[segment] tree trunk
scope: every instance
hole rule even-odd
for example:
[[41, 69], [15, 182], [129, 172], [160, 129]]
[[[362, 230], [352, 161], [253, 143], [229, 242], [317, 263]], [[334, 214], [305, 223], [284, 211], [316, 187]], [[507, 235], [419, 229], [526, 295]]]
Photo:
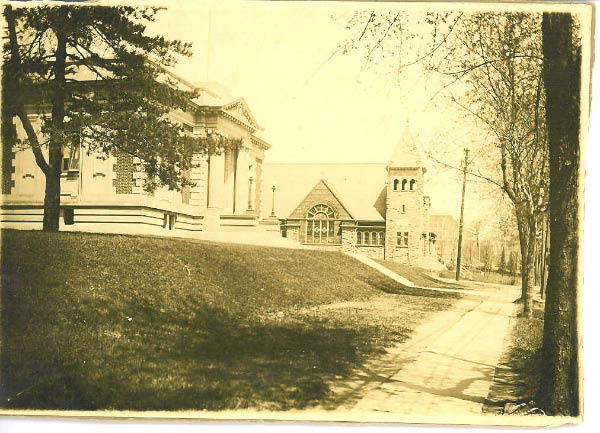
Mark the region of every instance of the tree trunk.
[[522, 315], [526, 317], [531, 317], [533, 309], [533, 297], [535, 270], [535, 240], [536, 226], [534, 218], [530, 218], [526, 211], [519, 207], [523, 205], [515, 204], [515, 212], [519, 234], [521, 257], [521, 296], [518, 302], [523, 302], [523, 310]]
[[[52, 162], [53, 158], [50, 156], [50, 169], [46, 176], [46, 180], [44, 204], [43, 231], [55, 232], [59, 231], [60, 205], [60, 170], [57, 172]], [[58, 156], [62, 159], [62, 153]], [[60, 169], [60, 162], [58, 168]]]
[[580, 65], [581, 59], [579, 49], [573, 45], [572, 16], [566, 13], [544, 13], [542, 22], [544, 65], [544, 82], [547, 96], [546, 111], [550, 157], [550, 241], [549, 272], [546, 295], [541, 376], [537, 399], [538, 405], [550, 415], [565, 415], [578, 416], [580, 412], [580, 384], [578, 351], [580, 339], [577, 317], [579, 259], [579, 191]]
[[546, 213], [545, 226], [545, 231], [543, 247], [542, 275], [541, 281], [540, 292], [542, 299], [545, 297], [545, 290], [547, 282], [548, 266], [548, 257], [549, 235], [549, 217]]
[[[52, 129], [50, 133], [49, 146], [49, 158], [48, 162], [49, 168], [46, 174], [46, 183], [44, 205], [43, 230], [55, 232], [59, 230], [60, 205], [60, 179], [62, 159], [62, 153], [64, 142], [64, 127], [65, 105], [66, 83], [65, 75], [66, 71], [66, 53], [67, 35], [60, 29], [55, 30], [57, 38], [56, 58], [54, 67], [55, 83], [52, 105]], [[66, 9], [62, 9], [66, 19]]]
[[527, 231], [527, 238], [526, 255], [522, 259], [522, 280], [523, 316], [526, 317], [532, 317], [533, 309], [534, 274], [535, 274], [534, 262], [535, 256], [535, 223], [533, 223], [533, 227], [529, 227]]

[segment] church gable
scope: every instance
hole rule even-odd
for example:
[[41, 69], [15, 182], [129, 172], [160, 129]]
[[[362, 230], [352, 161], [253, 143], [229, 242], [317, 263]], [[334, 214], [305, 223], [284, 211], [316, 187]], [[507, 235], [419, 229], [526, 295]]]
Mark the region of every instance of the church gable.
[[352, 215], [347, 210], [331, 187], [322, 178], [313, 188], [290, 215], [289, 218], [306, 218], [308, 211], [314, 206], [318, 204], [324, 204], [330, 207], [335, 213], [337, 219], [353, 219]]

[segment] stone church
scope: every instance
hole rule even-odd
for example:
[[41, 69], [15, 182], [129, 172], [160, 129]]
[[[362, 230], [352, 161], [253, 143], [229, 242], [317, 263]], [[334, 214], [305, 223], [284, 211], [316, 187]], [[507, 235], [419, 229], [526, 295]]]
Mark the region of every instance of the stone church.
[[376, 259], [387, 260], [430, 268], [439, 267], [435, 248], [436, 236], [430, 229], [430, 199], [424, 192], [426, 170], [419, 145], [407, 125], [388, 163], [374, 164], [363, 163], [349, 164], [264, 164], [264, 183], [274, 185], [273, 191], [263, 190], [263, 206], [262, 215], [277, 214], [281, 220], [282, 235], [314, 248], [360, 253]]

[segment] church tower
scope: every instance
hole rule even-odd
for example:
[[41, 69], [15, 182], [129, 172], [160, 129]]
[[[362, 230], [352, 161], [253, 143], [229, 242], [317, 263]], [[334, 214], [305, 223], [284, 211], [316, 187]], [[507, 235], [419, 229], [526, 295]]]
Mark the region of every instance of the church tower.
[[385, 259], [405, 264], [418, 265], [425, 254], [428, 240], [427, 226], [425, 227], [428, 208], [428, 198], [424, 198], [424, 175], [426, 171], [423, 162], [423, 158], [417, 142], [411, 133], [407, 123], [403, 134], [396, 146], [387, 167], [386, 224]]

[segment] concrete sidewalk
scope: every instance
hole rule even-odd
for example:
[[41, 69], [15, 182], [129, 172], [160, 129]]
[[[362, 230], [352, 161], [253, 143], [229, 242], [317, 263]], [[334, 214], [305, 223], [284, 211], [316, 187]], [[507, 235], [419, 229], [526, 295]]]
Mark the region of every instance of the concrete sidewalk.
[[[361, 254], [355, 253], [345, 253], [348, 255], [380, 272], [393, 280], [407, 287], [442, 292], [447, 292], [465, 294], [477, 296], [489, 296], [489, 292], [484, 290], [473, 290], [466, 284], [461, 281], [460, 285], [466, 286], [463, 288], [457, 288], [457, 289], [433, 287], [427, 286], [420, 286], [416, 285], [411, 281], [373, 260]], [[456, 284], [455, 280], [450, 282]], [[482, 286], [478, 286], [477, 288], [482, 288]]]
[[369, 258], [364, 255], [356, 253], [345, 253], [354, 258], [362, 263], [375, 269], [397, 282], [405, 286], [409, 287], [413, 287], [416, 285], [414, 283], [392, 271], [384, 266]]
[[349, 380], [332, 385], [332, 391], [338, 395], [334, 404], [338, 409], [365, 412], [373, 411], [418, 416], [481, 414], [484, 401], [488, 394], [496, 367], [503, 352], [504, 338], [510, 330], [510, 317], [515, 315], [519, 305], [512, 303], [520, 294], [518, 289], [502, 287], [490, 288], [486, 298], [478, 299], [469, 298], [458, 301], [451, 310], [440, 312], [418, 328], [409, 341], [389, 349], [384, 356], [372, 360], [362, 368]]

